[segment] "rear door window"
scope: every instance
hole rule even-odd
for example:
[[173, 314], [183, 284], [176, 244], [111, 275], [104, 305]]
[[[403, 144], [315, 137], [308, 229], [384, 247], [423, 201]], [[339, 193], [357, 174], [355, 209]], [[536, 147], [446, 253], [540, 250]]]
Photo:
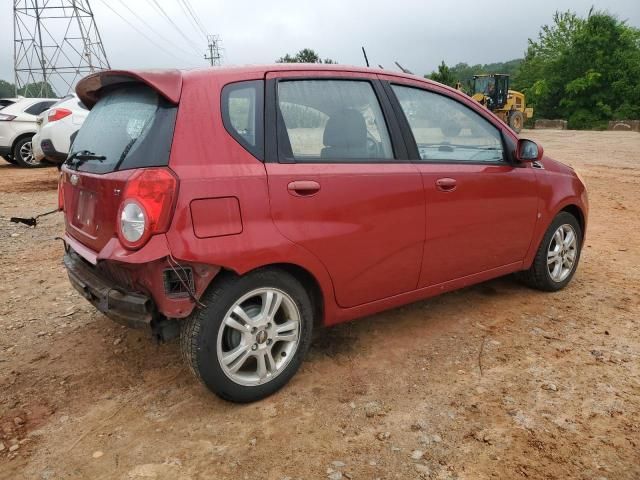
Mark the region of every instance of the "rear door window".
[[51, 101], [45, 101], [36, 103], [25, 109], [25, 113], [36, 116], [40, 114], [58, 102], [58, 100], [53, 100]]
[[177, 110], [177, 106], [171, 104], [164, 99], [153, 89], [145, 85], [128, 85], [114, 88], [104, 94], [89, 113], [74, 141], [71, 154], [78, 152], [85, 151], [97, 156], [104, 156], [105, 160], [71, 160], [71, 168], [94, 173], [106, 173], [118, 170], [168, 165]]
[[278, 83], [279, 131], [279, 147], [285, 160], [289, 157], [298, 162], [364, 162], [374, 160], [389, 160], [394, 158], [390, 137], [380, 104], [371, 83], [365, 80], [286, 80]]

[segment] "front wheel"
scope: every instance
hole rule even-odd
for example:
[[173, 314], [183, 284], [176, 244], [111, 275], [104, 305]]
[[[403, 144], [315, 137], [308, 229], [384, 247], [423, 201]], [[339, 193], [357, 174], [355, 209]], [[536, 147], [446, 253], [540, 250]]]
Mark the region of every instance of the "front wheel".
[[195, 311], [184, 323], [181, 330], [181, 346], [183, 358], [194, 374], [210, 390], [225, 400], [240, 402], [251, 402], [267, 397], [285, 385], [297, 371], [310, 345], [313, 323], [313, 310], [309, 296], [303, 286], [289, 273], [276, 269], [261, 269], [240, 277], [228, 276], [222, 278], [204, 294], [201, 300], [205, 307]]
[[576, 218], [568, 212], [561, 212], [555, 218], [547, 230], [537, 252], [532, 265], [529, 270], [519, 273], [520, 278], [528, 285], [534, 288], [545, 291], [556, 291], [564, 288], [571, 280], [576, 270], [580, 257], [582, 245], [582, 230]]

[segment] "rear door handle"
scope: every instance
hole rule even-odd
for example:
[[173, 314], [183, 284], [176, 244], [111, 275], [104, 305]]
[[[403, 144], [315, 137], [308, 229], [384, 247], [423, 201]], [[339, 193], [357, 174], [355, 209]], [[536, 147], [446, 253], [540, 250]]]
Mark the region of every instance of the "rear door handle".
[[315, 181], [309, 180], [297, 180], [289, 183], [287, 188], [290, 194], [297, 196], [310, 196], [315, 194], [319, 192], [321, 187], [319, 183]]
[[450, 192], [454, 191], [457, 187], [457, 181], [452, 178], [441, 178], [436, 180], [436, 188], [441, 191], [446, 192]]

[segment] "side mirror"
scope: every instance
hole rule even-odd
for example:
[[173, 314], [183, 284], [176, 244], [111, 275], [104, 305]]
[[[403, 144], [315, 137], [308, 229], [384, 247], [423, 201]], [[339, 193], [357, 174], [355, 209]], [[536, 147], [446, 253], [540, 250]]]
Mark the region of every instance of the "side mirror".
[[543, 155], [543, 148], [535, 142], [531, 140], [525, 139], [519, 139], [518, 141], [516, 155], [517, 160], [524, 162], [531, 162], [536, 161], [541, 159]]

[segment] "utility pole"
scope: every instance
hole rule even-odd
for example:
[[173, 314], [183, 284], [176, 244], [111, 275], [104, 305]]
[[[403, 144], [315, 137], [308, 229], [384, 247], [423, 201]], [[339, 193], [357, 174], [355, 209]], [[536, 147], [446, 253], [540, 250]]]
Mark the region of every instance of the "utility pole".
[[16, 96], [21, 89], [24, 96], [37, 96], [44, 97], [54, 95], [62, 96], [72, 92], [78, 80], [89, 73], [110, 68], [104, 47], [88, 0], [14, 0], [14, 67]]
[[222, 63], [222, 54], [221, 41], [219, 35], [207, 35], [208, 43], [208, 54], [209, 55], [205, 54], [204, 58], [210, 61], [211, 66], [220, 66]]

